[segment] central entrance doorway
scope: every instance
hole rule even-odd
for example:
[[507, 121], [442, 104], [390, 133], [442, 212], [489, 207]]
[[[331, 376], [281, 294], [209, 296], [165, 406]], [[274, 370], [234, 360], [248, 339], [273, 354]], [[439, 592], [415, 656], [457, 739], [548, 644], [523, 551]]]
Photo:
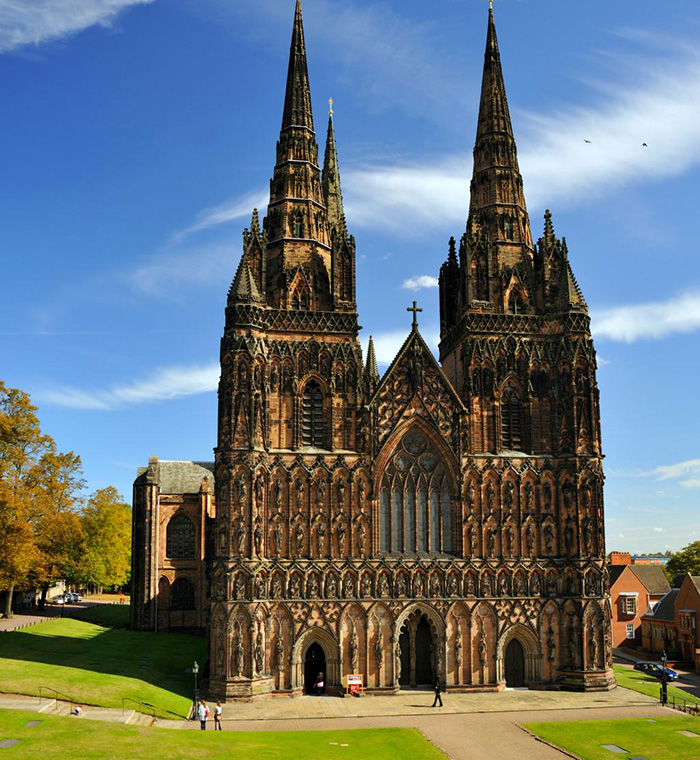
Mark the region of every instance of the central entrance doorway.
[[401, 629], [399, 641], [401, 653], [401, 672], [399, 681], [400, 687], [433, 687], [435, 675], [434, 658], [434, 636], [432, 628], [426, 615], [418, 611], [406, 619]]
[[321, 692], [325, 692], [326, 674], [326, 662], [324, 650], [318, 643], [314, 642], [309, 647], [306, 652], [304, 660], [304, 692], [307, 694], [316, 694], [316, 689], [315, 684], [319, 673], [323, 674], [324, 687]]
[[516, 639], [512, 639], [507, 646], [505, 654], [505, 678], [507, 687], [516, 688], [525, 686], [525, 665], [523, 648], [520, 642]]

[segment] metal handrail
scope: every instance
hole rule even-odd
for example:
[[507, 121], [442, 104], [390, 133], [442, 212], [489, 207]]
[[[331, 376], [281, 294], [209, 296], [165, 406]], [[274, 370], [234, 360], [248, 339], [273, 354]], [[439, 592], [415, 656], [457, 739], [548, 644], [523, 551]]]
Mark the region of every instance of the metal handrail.
[[149, 703], [145, 703], [134, 699], [129, 697], [121, 697], [122, 707], [122, 715], [124, 714], [126, 702], [130, 702], [138, 706], [145, 708], [144, 710], [137, 710], [137, 711], [152, 717], [154, 721], [157, 719], [155, 706]]
[[660, 691], [660, 700], [661, 704], [694, 716], [700, 717], [700, 704], [674, 695], [666, 697], [666, 701], [664, 701], [663, 688]]
[[52, 687], [48, 686], [40, 686], [38, 690], [39, 692], [39, 698], [40, 704], [43, 697], [42, 692], [45, 691], [50, 691], [55, 695], [54, 699], [59, 698], [64, 698], [60, 701], [67, 701], [74, 707], [78, 704], [76, 700], [69, 696], [59, 691]]

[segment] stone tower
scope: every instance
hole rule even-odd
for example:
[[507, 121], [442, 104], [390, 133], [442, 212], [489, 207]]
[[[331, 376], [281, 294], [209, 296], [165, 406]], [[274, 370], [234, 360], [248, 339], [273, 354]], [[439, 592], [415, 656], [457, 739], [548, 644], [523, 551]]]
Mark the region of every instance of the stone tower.
[[540, 622], [540, 639], [545, 642], [544, 672], [575, 688], [604, 687], [612, 683], [609, 615], [604, 564], [603, 480], [596, 364], [587, 307], [570, 266], [566, 241], [556, 237], [549, 210], [545, 215], [544, 235], [533, 245], [509, 111], [493, 14], [490, 9], [487, 42], [467, 228], [458, 245], [450, 239], [448, 257], [440, 272], [441, 335], [440, 358], [444, 371], [470, 412], [463, 472], [465, 552], [500, 559], [494, 577], [498, 588], [514, 589], [518, 572], [541, 573], [546, 595], [559, 598], [545, 605]]
[[[141, 471], [134, 488], [134, 626], [142, 628], [200, 626], [208, 609], [210, 698], [249, 699], [267, 695], [300, 695], [322, 671], [327, 692], [338, 693], [349, 674], [362, 675], [366, 689], [383, 694], [440, 682], [450, 690], [500, 690], [507, 685], [540, 688], [605, 689], [613, 685], [603, 522], [603, 482], [595, 356], [586, 305], [569, 264], [566, 242], [557, 238], [548, 211], [542, 239], [533, 244], [506, 95], [492, 10], [490, 16], [467, 229], [458, 246], [453, 238], [440, 273], [441, 335], [439, 364], [419, 333], [415, 303], [412, 329], [397, 356], [381, 378], [371, 338], [363, 365], [355, 301], [355, 244], [345, 220], [332, 110], [321, 169], [314, 127], [301, 9], [297, 0], [282, 124], [266, 216], [261, 225], [257, 210], [243, 236], [243, 254], [228, 294], [222, 342], [217, 444], [214, 463], [153, 462]], [[205, 567], [211, 585], [203, 590]]]

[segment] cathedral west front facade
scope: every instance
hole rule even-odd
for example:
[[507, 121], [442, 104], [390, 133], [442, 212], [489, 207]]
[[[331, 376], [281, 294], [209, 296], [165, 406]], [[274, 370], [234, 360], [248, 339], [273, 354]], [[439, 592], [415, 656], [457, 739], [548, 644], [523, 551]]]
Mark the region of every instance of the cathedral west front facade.
[[203, 630], [208, 640], [209, 697], [227, 699], [302, 694], [322, 671], [328, 693], [339, 693], [348, 674], [361, 674], [370, 693], [391, 693], [440, 681], [448, 690], [497, 690], [509, 686], [605, 690], [614, 686], [608, 585], [604, 564], [603, 479], [596, 366], [587, 307], [569, 263], [566, 241], [557, 237], [548, 211], [540, 239], [533, 241], [509, 113], [493, 14], [490, 10], [470, 202], [464, 235], [450, 240], [440, 272], [440, 362], [421, 337], [414, 303], [412, 330], [388, 370], [380, 377], [371, 341], [365, 358], [360, 345], [355, 289], [355, 243], [344, 214], [332, 112], [321, 166], [312, 112], [301, 8], [297, 1], [282, 124], [266, 217], [261, 221], [255, 210], [226, 302], [214, 462], [165, 462], [153, 457], [134, 484], [132, 626], [145, 630]]

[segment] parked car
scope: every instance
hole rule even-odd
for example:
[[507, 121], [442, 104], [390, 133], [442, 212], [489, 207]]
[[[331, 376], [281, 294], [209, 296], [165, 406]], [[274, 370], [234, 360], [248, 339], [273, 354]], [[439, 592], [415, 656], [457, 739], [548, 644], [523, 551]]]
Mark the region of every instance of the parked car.
[[[638, 670], [661, 680], [664, 669], [661, 663], [649, 662], [639, 662], [634, 664], [634, 669]], [[675, 671], [667, 667], [665, 670], [667, 679], [670, 681], [678, 680], [678, 673]]]
[[83, 600], [83, 595], [79, 593], [74, 593], [73, 596], [74, 597], [74, 601], [79, 602]]
[[65, 595], [59, 595], [57, 596], [52, 598], [50, 601], [55, 604], [64, 604], [68, 602]]

